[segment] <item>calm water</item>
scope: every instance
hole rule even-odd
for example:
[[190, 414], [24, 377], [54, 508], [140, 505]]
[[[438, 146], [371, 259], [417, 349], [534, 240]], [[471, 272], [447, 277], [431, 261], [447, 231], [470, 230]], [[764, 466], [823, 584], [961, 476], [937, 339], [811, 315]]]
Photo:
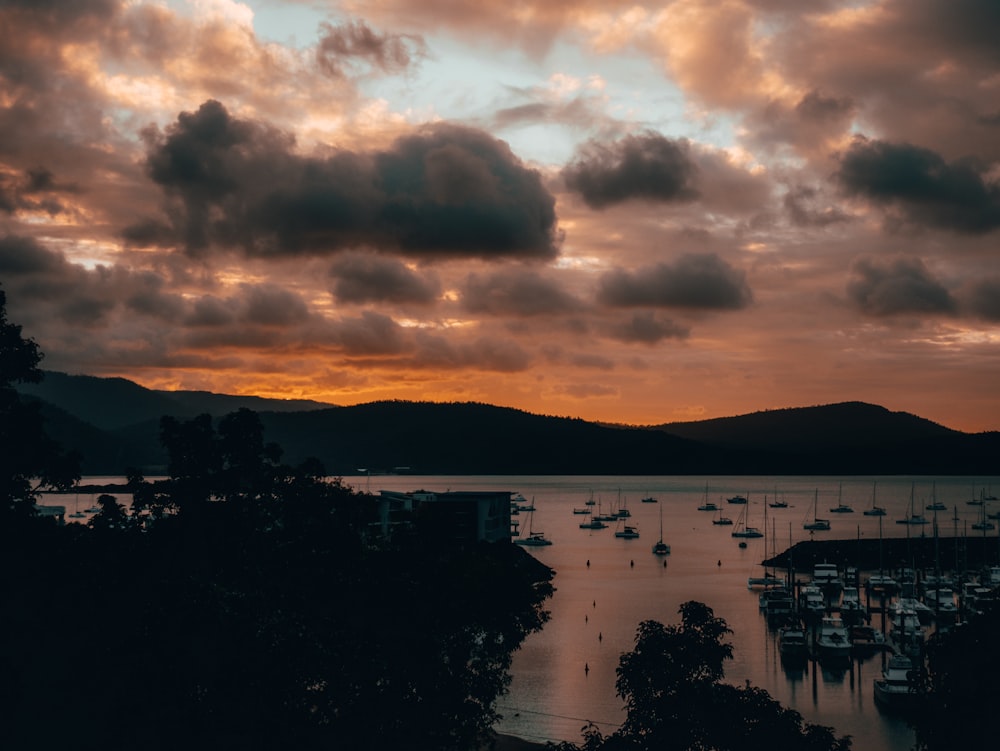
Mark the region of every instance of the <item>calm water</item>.
[[[874, 705], [872, 682], [881, 668], [881, 656], [872, 657], [836, 673], [818, 667], [788, 672], [779, 661], [776, 638], [759, 610], [758, 594], [747, 589], [747, 578], [763, 573], [760, 560], [810, 536], [801, 526], [813, 516], [813, 498], [818, 489], [819, 516], [831, 519], [832, 531], [814, 533], [816, 539], [878, 538], [878, 519], [861, 513], [872, 501], [873, 481], [877, 479], [877, 502], [889, 512], [883, 519], [884, 537], [920, 536], [921, 528], [895, 524], [908, 510], [912, 486], [916, 506], [921, 511], [932, 497], [958, 509], [962, 522], [952, 523], [953, 511], [941, 514], [940, 535], [949, 536], [977, 520], [978, 508], [965, 503], [985, 489], [1000, 491], [1000, 478], [904, 478], [740, 477], [708, 478], [709, 496], [735, 521], [741, 507], [723, 501], [734, 494], [748, 495], [748, 525], [764, 528], [765, 499], [777, 495], [790, 504], [788, 509], [768, 509], [768, 539], [750, 539], [745, 550], [731, 536], [732, 528], [711, 524], [713, 514], [696, 510], [705, 497], [705, 477], [401, 477], [345, 478], [358, 489], [426, 490], [512, 490], [535, 502], [532, 530], [544, 532], [554, 545], [528, 550], [556, 571], [554, 597], [547, 603], [552, 617], [542, 631], [529, 637], [513, 659], [511, 692], [499, 702], [504, 718], [496, 729], [531, 740], [580, 740], [580, 727], [592, 720], [606, 733], [615, 729], [625, 716], [613, 686], [619, 655], [633, 648], [637, 624], [646, 618], [676, 624], [679, 605], [688, 600], [704, 601], [733, 628], [734, 659], [726, 664], [726, 681], [740, 685], [747, 679], [812, 722], [834, 727], [837, 733], [853, 735], [855, 748], [870, 751], [902, 751], [912, 746], [913, 736], [906, 723], [884, 714]], [[608, 511], [621, 493], [641, 534], [638, 540], [614, 538], [614, 524], [603, 530], [578, 529], [584, 517], [571, 513], [592, 495]], [[650, 551], [658, 536], [662, 507], [664, 539], [673, 548], [666, 565]], [[850, 514], [829, 514], [840, 498], [856, 510]], [[640, 503], [649, 494], [660, 503]], [[527, 514], [516, 517], [526, 529]], [[993, 536], [983, 544], [998, 545]]]
[[[706, 603], [733, 628], [734, 659], [726, 663], [726, 680], [739, 686], [748, 680], [809, 720], [854, 737], [854, 748], [867, 751], [903, 751], [912, 747], [913, 735], [905, 723], [880, 711], [873, 702], [872, 681], [881, 670], [881, 656], [854, 662], [849, 670], [831, 671], [810, 664], [804, 669], [786, 670], [779, 659], [776, 638], [759, 610], [757, 592], [748, 591], [747, 578], [762, 574], [761, 560], [811, 536], [801, 525], [813, 517], [813, 497], [818, 493], [818, 516], [831, 520], [832, 530], [814, 533], [814, 539], [878, 539], [879, 519], [861, 514], [871, 504], [875, 481], [877, 504], [888, 509], [882, 525], [884, 537], [932, 535], [932, 528], [895, 524], [908, 513], [912, 493], [918, 513], [934, 498], [958, 510], [959, 522], [952, 522], [953, 510], [940, 513], [939, 535], [966, 534], [981, 511], [967, 500], [1000, 492], [1000, 478], [757, 477], [383, 476], [343, 478], [358, 490], [507, 490], [520, 493], [537, 506], [530, 525], [555, 543], [530, 552], [556, 571], [554, 597], [547, 603], [552, 617], [541, 632], [531, 635], [513, 658], [511, 692], [501, 700], [499, 731], [538, 741], [580, 740], [580, 728], [590, 720], [608, 734], [623, 720], [622, 701], [614, 694], [615, 672], [620, 654], [632, 649], [637, 625], [646, 618], [676, 624], [680, 604], [691, 599]], [[571, 513], [593, 495], [607, 512], [621, 498], [632, 513], [630, 523], [639, 528], [639, 540], [614, 538], [614, 524], [603, 530], [579, 530], [583, 516]], [[766, 529], [768, 538], [747, 540], [747, 549], [740, 549], [730, 527], [712, 525], [713, 513], [698, 511], [708, 483], [708, 497], [735, 521], [745, 507], [748, 525]], [[662, 508], [664, 540], [673, 548], [665, 563], [650, 552], [659, 535]], [[751, 501], [745, 506], [725, 504], [725, 497], [743, 494]], [[855, 509], [850, 515], [828, 513], [841, 500]], [[790, 504], [784, 509], [764, 509], [776, 495]], [[1000, 540], [994, 530], [982, 543], [1000, 551]], [[75, 496], [45, 499], [74, 509]], [[77, 499], [82, 511], [94, 501], [88, 494]], [[644, 496], [658, 497], [659, 503], [640, 503]], [[528, 514], [515, 517], [527, 530]], [[1000, 508], [1000, 502], [986, 503], [990, 513]], [[98, 482], [117, 478], [86, 478]]]

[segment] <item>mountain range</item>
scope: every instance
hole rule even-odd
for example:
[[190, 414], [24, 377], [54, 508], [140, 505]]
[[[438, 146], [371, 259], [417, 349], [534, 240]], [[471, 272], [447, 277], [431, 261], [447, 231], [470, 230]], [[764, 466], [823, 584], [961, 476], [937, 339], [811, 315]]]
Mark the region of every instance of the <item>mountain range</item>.
[[571, 418], [546, 416], [488, 404], [385, 401], [340, 407], [310, 400], [287, 400], [192, 391], [151, 390], [125, 379], [48, 372], [42, 382], [18, 387], [26, 398], [38, 400], [50, 435], [82, 455], [84, 475], [119, 475], [132, 466], [152, 475], [163, 473], [168, 459], [159, 443], [159, 419], [165, 415], [187, 420], [205, 412], [216, 418], [244, 407], [259, 413], [267, 439], [284, 447], [284, 460], [293, 464], [315, 455], [333, 475], [394, 471], [421, 474], [787, 474], [853, 474], [1000, 475], [1000, 432], [962, 433], [909, 413], [860, 402], [771, 410], [724, 418], [643, 426], [608, 425]]

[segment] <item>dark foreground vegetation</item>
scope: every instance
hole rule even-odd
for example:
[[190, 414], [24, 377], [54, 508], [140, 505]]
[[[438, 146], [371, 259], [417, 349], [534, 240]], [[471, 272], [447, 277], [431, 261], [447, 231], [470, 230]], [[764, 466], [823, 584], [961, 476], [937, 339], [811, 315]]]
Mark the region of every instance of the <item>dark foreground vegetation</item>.
[[[511, 653], [547, 619], [542, 605], [551, 594], [550, 573], [513, 545], [446, 545], [420, 517], [389, 540], [378, 535], [370, 499], [338, 482], [323, 481], [327, 470], [315, 459], [286, 465], [280, 447], [265, 441], [260, 418], [246, 409], [222, 417], [164, 418], [159, 425], [170, 479], [154, 485], [130, 473], [131, 509], [105, 493], [90, 524], [61, 526], [35, 512], [38, 491], [70, 488], [79, 478], [79, 457], [62, 451], [47, 435], [37, 405], [23, 402], [14, 386], [41, 377], [39, 348], [6, 319], [5, 296], [0, 294], [0, 749], [269, 751], [273, 749], [431, 749], [473, 751], [492, 741], [496, 701], [507, 685]], [[722, 684], [728, 626], [706, 606], [692, 601], [681, 607], [681, 626], [641, 623], [634, 651], [622, 656], [616, 686], [629, 712], [624, 727], [609, 737], [585, 728], [581, 748], [587, 751], [646, 750], [847, 749], [851, 741], [807, 722], [759, 689]], [[919, 718], [918, 734], [927, 751], [954, 747], [947, 729], [956, 717], [970, 733], [993, 701], [998, 664], [997, 617], [990, 614], [932, 645], [926, 686], [928, 711]]]

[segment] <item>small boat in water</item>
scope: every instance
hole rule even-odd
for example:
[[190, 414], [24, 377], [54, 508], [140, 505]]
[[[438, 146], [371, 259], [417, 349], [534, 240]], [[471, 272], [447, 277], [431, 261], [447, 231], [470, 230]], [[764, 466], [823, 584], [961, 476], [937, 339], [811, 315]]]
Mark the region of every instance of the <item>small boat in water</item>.
[[838, 505], [829, 509], [831, 513], [853, 513], [853, 508], [842, 501], [842, 483], [838, 492]]
[[918, 696], [917, 685], [917, 677], [913, 661], [904, 654], [893, 654], [882, 672], [882, 677], [874, 680], [874, 696], [876, 703], [888, 710], [900, 712], [910, 711], [914, 708]]
[[804, 523], [803, 525], [803, 529], [811, 531], [827, 531], [831, 529], [829, 520], [823, 519], [817, 517], [818, 489], [814, 493], [813, 511], [814, 509], [813, 521]]
[[614, 534], [616, 538], [631, 539], [637, 539], [639, 536], [639, 532], [635, 527], [625, 525], [620, 530], [616, 530]]
[[833, 663], [840, 662], [846, 663], [850, 660], [851, 652], [851, 645], [847, 630], [842, 620], [838, 617], [829, 616], [822, 619], [819, 630], [815, 637], [814, 644], [814, 649], [819, 660]]
[[871, 508], [863, 511], [863, 515], [868, 516], [886, 516], [886, 510], [882, 507], [876, 505], [876, 487], [877, 483], [873, 483], [872, 502]]
[[805, 630], [799, 626], [795, 626], [789, 625], [779, 630], [779, 651], [782, 658], [786, 660], [801, 659], [805, 659], [808, 654], [808, 644]]
[[652, 552], [656, 555], [668, 555], [671, 551], [670, 546], [663, 541], [663, 508], [659, 506], [660, 516], [660, 533], [658, 541], [652, 546]]

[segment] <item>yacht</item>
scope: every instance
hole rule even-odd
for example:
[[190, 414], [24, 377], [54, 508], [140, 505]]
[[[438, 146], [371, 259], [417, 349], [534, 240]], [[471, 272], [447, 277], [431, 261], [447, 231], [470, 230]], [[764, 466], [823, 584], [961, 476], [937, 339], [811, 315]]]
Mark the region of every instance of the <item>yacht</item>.
[[838, 617], [829, 616], [822, 619], [819, 630], [814, 639], [814, 647], [817, 657], [820, 661], [837, 662], [846, 662], [850, 659], [851, 651], [851, 644], [848, 636], [848, 632], [842, 620]]
[[882, 672], [882, 677], [874, 679], [874, 698], [879, 705], [889, 710], [904, 712], [913, 708], [917, 698], [916, 673], [913, 662], [908, 656], [900, 654], [893, 654]]

